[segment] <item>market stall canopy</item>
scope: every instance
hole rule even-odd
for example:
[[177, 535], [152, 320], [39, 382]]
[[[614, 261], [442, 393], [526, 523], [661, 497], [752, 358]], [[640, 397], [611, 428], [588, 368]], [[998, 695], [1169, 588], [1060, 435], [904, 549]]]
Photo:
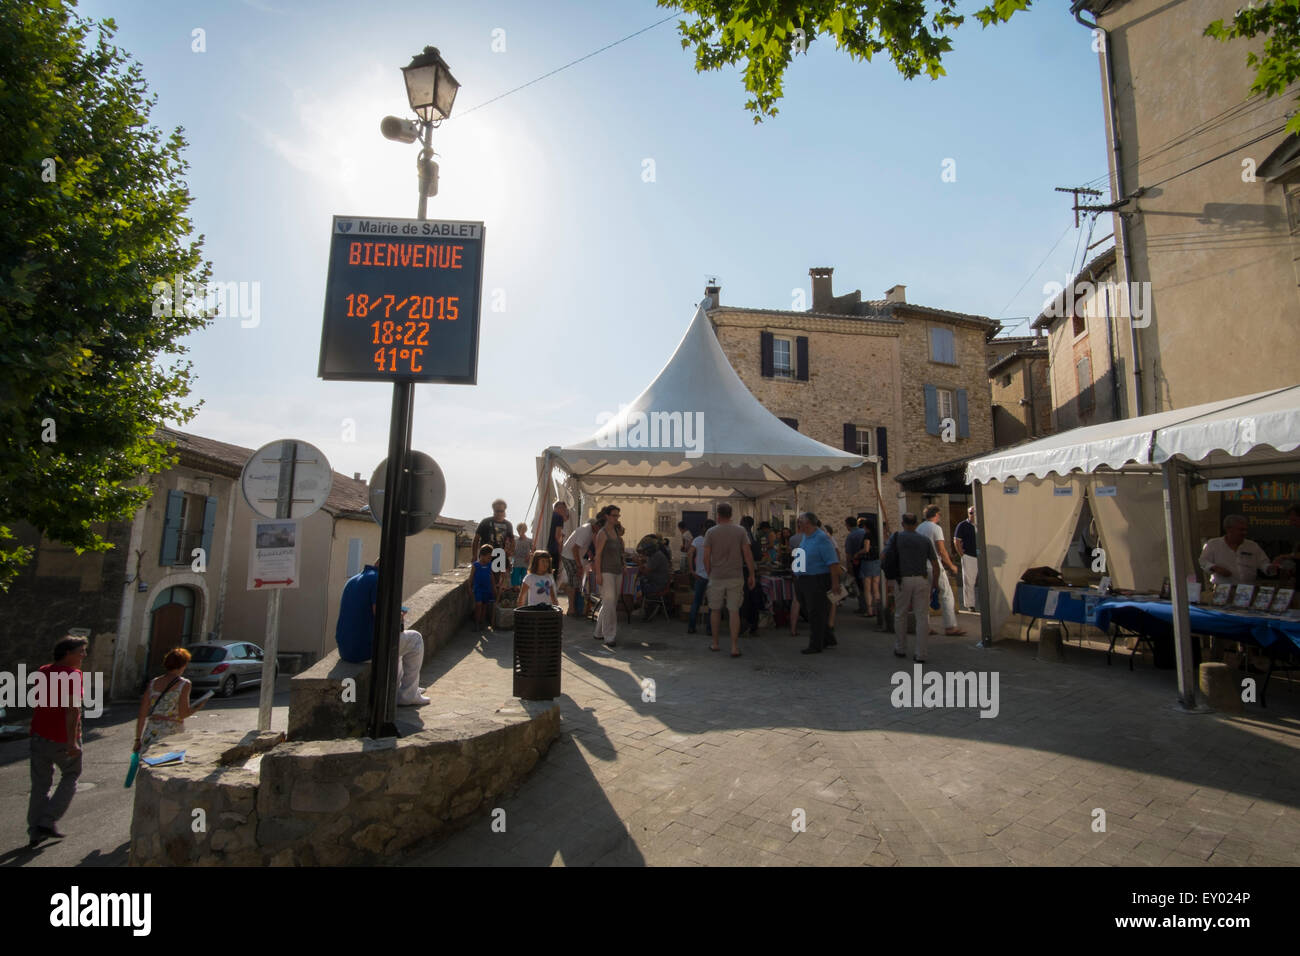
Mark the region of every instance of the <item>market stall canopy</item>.
[[706, 298], [666, 366], [643, 392], [585, 441], [548, 450], [554, 461], [572, 475], [584, 492], [605, 497], [632, 494], [657, 497], [754, 498], [871, 460], [824, 444], [796, 431], [767, 410], [748, 390], [724, 354], [705, 311], [710, 302]]
[[967, 483], [1068, 475], [1075, 470], [1090, 474], [1102, 466], [1118, 472], [1127, 464], [1158, 465], [1177, 455], [1192, 463], [1229, 464], [1257, 448], [1262, 450], [1251, 459], [1262, 461], [1290, 451], [1300, 445], [1300, 385], [1286, 388], [1070, 430], [973, 460], [967, 470]]

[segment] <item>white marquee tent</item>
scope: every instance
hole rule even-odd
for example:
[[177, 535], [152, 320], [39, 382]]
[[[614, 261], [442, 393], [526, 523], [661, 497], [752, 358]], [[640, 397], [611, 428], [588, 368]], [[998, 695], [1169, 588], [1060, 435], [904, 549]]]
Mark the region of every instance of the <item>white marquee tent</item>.
[[1168, 575], [1175, 609], [1174, 624], [1180, 698], [1188, 708], [1196, 703], [1186, 582], [1192, 558], [1187, 507], [1189, 480], [1300, 470], [1300, 385], [1145, 416], [1079, 428], [975, 459], [968, 464], [967, 481], [973, 484], [978, 515], [980, 600], [986, 646], [1010, 617], [1016, 581], [1027, 568], [1044, 565], [1058, 567], [1064, 557], [1086, 496], [1096, 519], [1109, 574], [1118, 582], [1140, 590], [1155, 590]]
[[875, 460], [824, 445], [790, 427], [766, 409], [744, 385], [721, 348], [705, 311], [710, 303], [706, 297], [669, 361], [647, 388], [588, 439], [565, 447], [550, 446], [539, 460], [539, 521], [549, 513], [554, 497], [550, 474], [556, 467], [565, 474], [566, 494], [581, 494], [585, 499], [703, 501], [732, 497], [756, 502], [778, 493], [797, 493], [799, 483]]

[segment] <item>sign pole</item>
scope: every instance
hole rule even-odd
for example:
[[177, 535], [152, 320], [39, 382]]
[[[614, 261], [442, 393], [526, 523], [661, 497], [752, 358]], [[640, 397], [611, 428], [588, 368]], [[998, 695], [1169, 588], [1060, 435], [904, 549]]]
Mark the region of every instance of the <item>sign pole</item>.
[[[280, 589], [275, 587], [269, 595], [263, 665], [259, 697], [258, 732], [270, 731], [279, 633]], [[276, 519], [292, 518], [293, 492], [298, 451], [298, 442], [286, 441], [281, 444], [276, 505]]]
[[[402, 589], [404, 573], [406, 518], [403, 509], [406, 499], [407, 473], [413, 421], [414, 385], [411, 381], [394, 382], [390, 421], [390, 433], [385, 484], [375, 628], [373, 647], [370, 703], [369, 736], [373, 739], [397, 736], [395, 709], [397, 674], [397, 651], [400, 637]], [[427, 219], [427, 191], [426, 174], [431, 151], [432, 124], [424, 123], [423, 148], [418, 159], [419, 183], [418, 220]]]

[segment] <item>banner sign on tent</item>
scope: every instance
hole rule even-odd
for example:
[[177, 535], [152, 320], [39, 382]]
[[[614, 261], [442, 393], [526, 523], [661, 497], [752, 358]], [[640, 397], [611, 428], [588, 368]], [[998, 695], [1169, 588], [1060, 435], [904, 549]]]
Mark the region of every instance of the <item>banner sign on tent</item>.
[[1003, 490], [1002, 488], [1004, 494], [1018, 494], [1018, 485], [1003, 485]]
[[1058, 486], [1053, 489], [1054, 496], [1073, 496], [1073, 486]]
[[1114, 485], [1108, 486], [1096, 486], [1094, 489], [1094, 495], [1098, 497], [1116, 497], [1118, 488]]
[[1239, 477], [1238, 478], [1214, 479], [1209, 480], [1209, 491], [1214, 492], [1235, 491], [1239, 491], [1243, 489], [1243, 478]]

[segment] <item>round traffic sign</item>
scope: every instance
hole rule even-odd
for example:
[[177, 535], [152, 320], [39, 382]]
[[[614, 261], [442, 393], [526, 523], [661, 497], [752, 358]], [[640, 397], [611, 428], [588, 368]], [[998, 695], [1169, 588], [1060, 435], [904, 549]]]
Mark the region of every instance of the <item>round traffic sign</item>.
[[256, 513], [265, 517], [303, 518], [316, 512], [327, 500], [332, 484], [332, 472], [324, 453], [308, 442], [286, 439], [269, 443], [256, 451], [246, 462], [241, 477], [241, 486], [245, 500]]
[[[446, 498], [446, 485], [442, 471], [434, 459], [425, 453], [411, 450], [408, 460], [408, 476], [406, 502], [403, 510], [406, 514], [405, 536], [411, 536], [431, 526], [439, 516]], [[371, 479], [369, 500], [372, 518], [382, 526], [387, 458], [374, 471]]]

